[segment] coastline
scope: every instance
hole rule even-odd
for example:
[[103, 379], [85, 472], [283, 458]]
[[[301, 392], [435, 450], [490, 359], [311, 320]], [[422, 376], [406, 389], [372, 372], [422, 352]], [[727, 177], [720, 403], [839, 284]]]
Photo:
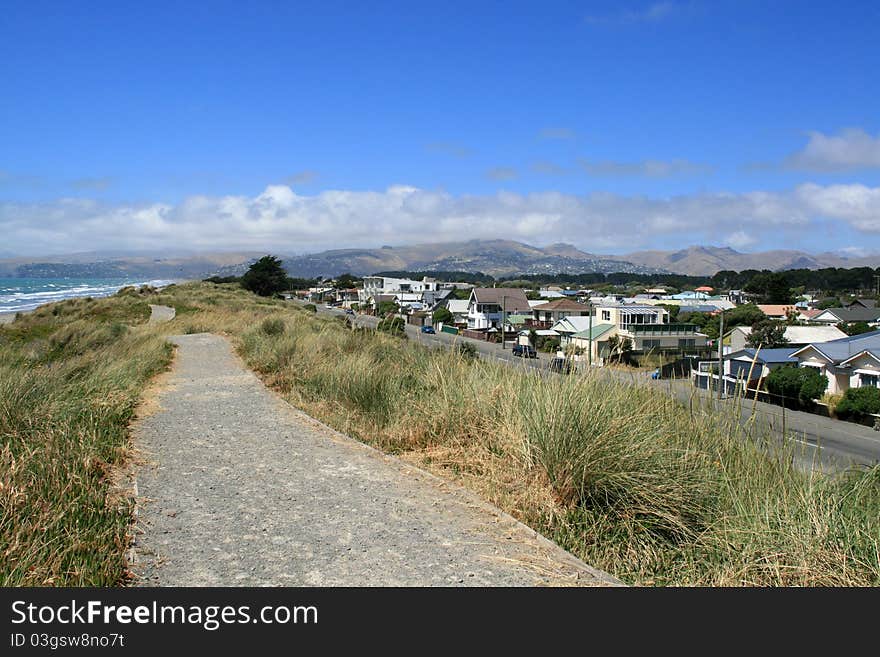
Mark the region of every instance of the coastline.
[[[50, 304], [76, 298], [84, 298], [88, 296], [92, 296], [96, 298], [102, 298], [111, 296], [126, 285], [122, 285], [112, 291], [108, 292], [93, 292], [77, 294], [73, 294], [69, 296], [61, 296], [55, 299], [47, 300], [38, 306], [30, 308], [15, 310], [0, 310], [0, 326], [14, 322], [16, 315], [20, 313], [24, 314], [33, 312], [38, 309]], [[160, 280], [165, 284], [156, 286], [160, 290], [170, 285], [189, 282], [190, 278], [185, 280]], [[131, 286], [136, 287], [144, 285], [149, 285], [154, 282], [159, 282], [159, 278], [154, 280], [141, 283], [132, 283]]]

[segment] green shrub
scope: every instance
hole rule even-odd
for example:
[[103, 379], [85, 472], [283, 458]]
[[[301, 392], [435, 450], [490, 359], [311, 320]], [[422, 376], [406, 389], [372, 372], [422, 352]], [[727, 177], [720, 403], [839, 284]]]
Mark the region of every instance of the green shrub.
[[478, 357], [478, 353], [475, 345], [469, 342], [460, 342], [457, 347], [458, 353], [463, 359], [468, 360], [476, 360]]
[[315, 304], [313, 304], [309, 303], [304, 306], [305, 310], [315, 313], [317, 313], [317, 308]]
[[801, 405], [808, 405], [820, 398], [827, 388], [827, 378], [813, 368], [806, 367], [802, 368], [786, 366], [773, 370], [767, 378], [766, 385], [768, 391], [772, 394], [783, 398], [783, 401], [795, 401]]
[[836, 408], [836, 414], [841, 418], [860, 419], [870, 414], [880, 414], [880, 389], [872, 387], [862, 387], [860, 388], [850, 388], [844, 394], [843, 398], [838, 404]]
[[276, 336], [284, 333], [286, 327], [283, 319], [275, 317], [269, 317], [262, 321], [261, 328], [262, 333], [268, 336]]
[[405, 323], [402, 318], [395, 316], [390, 316], [380, 321], [377, 326], [377, 330], [384, 332], [397, 337], [405, 337]]

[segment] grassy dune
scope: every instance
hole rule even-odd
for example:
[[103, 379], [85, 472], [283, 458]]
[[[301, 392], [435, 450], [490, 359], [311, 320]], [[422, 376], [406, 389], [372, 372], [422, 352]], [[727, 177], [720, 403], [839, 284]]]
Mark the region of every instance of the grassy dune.
[[[125, 455], [125, 428], [143, 381], [169, 361], [161, 333], [227, 333], [246, 362], [293, 404], [338, 429], [474, 490], [587, 561], [635, 585], [880, 585], [880, 468], [836, 477], [803, 474], [791, 466], [791, 454], [768, 453], [770, 448], [743, 439], [739, 425], [729, 418], [682, 406], [656, 391], [588, 376], [545, 376], [496, 363], [466, 360], [447, 350], [434, 351], [373, 331], [352, 331], [341, 321], [320, 318], [282, 301], [259, 299], [234, 287], [196, 284], [174, 287], [149, 300], [176, 307], [177, 319], [161, 327], [114, 328], [122, 319], [112, 313], [143, 315], [140, 299], [122, 295], [106, 301], [105, 319], [93, 322], [78, 301], [54, 320], [47, 315], [0, 330], [3, 369], [0, 432], [2, 439], [2, 576], [7, 583], [115, 583], [125, 576], [121, 558], [130, 507], [110, 493], [106, 469]], [[71, 380], [63, 372], [81, 372]]]
[[128, 447], [127, 427], [146, 381], [169, 363], [171, 351], [166, 342], [141, 326], [150, 315], [146, 301], [135, 296], [124, 295], [110, 299], [67, 301], [47, 306], [0, 329], [0, 585], [115, 585], [126, 578], [124, 554], [131, 518], [131, 501], [112, 489], [113, 471], [125, 459]]

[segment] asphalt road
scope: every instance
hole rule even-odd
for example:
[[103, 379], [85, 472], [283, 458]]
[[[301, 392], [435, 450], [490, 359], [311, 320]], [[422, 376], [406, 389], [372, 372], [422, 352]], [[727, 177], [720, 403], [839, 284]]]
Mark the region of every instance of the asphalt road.
[[[743, 424], [749, 424], [751, 435], [759, 436], [769, 434], [780, 440], [785, 439], [794, 443], [796, 461], [805, 469], [817, 468], [827, 471], [841, 470], [854, 466], [868, 466], [880, 463], [880, 432], [865, 426], [833, 419], [810, 413], [786, 409], [762, 402], [753, 405], [753, 400], [741, 401], [739, 412]], [[706, 391], [695, 388], [690, 380], [653, 380], [647, 373], [622, 371], [612, 368], [596, 368], [601, 375], [638, 385], [647, 385], [666, 392], [686, 404], [697, 403], [702, 411], [710, 413], [737, 404], [735, 399], [717, 400]], [[442, 333], [422, 334], [417, 326], [406, 325], [406, 331], [409, 339], [431, 347], [448, 347], [457, 341], [466, 340], [474, 345], [481, 358], [498, 360], [517, 367], [534, 368], [548, 372], [551, 355], [540, 352], [537, 359], [525, 359], [513, 356], [509, 347], [503, 350], [501, 345]], [[375, 327], [379, 319], [365, 315], [356, 315], [353, 320], [359, 325]], [[344, 316], [344, 311], [318, 306], [319, 315]]]

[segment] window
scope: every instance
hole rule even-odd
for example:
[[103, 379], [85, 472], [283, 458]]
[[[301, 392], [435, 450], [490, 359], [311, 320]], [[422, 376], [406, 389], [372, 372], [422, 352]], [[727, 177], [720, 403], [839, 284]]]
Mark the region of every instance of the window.
[[642, 342], [643, 348], [644, 350], [651, 349], [659, 348], [661, 345], [661, 339], [644, 339]]
[[695, 339], [690, 338], [688, 339], [679, 339], [678, 344], [679, 348], [691, 348], [695, 346]]
[[866, 374], [862, 373], [860, 376], [860, 387], [878, 387], [878, 382], [880, 382], [880, 375]]
[[611, 319], [611, 314], [610, 310], [603, 310], [602, 313], [602, 320], [605, 321], [610, 321]]

